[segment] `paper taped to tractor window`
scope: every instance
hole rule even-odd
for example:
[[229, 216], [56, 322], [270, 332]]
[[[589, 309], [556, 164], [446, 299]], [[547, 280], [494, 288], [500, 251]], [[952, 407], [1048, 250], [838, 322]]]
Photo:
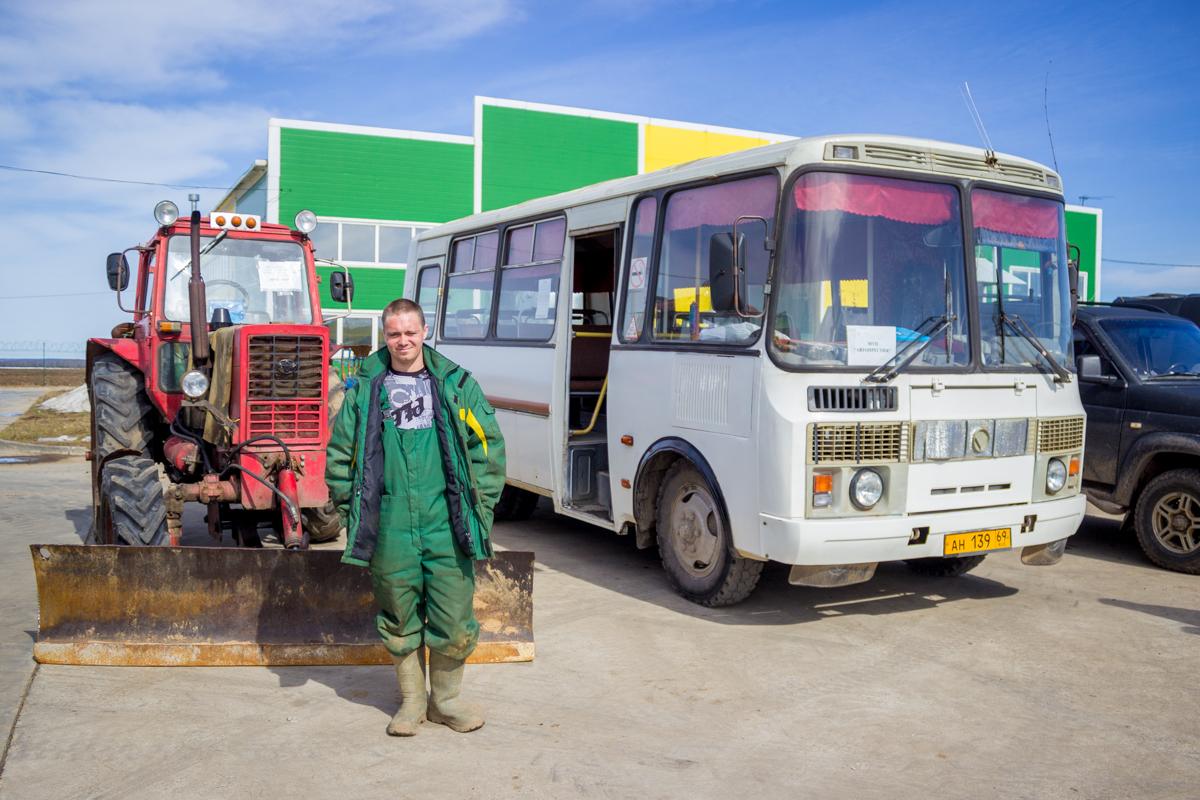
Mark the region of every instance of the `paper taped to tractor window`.
[[896, 354], [896, 326], [877, 326], [847, 325], [847, 365], [876, 366], [881, 365]]
[[260, 288], [266, 292], [296, 292], [303, 290], [302, 261], [271, 261], [259, 259], [257, 265]]

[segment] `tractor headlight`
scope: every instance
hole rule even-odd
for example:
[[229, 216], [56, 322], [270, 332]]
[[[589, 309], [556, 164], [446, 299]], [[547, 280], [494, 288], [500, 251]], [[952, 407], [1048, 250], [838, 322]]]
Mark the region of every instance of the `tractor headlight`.
[[295, 228], [306, 235], [312, 233], [317, 226], [318, 221], [316, 216], [311, 210], [303, 210], [298, 212], [295, 218]]
[[876, 505], [882, 497], [884, 486], [883, 478], [875, 469], [861, 469], [855, 473], [850, 482], [850, 498], [855, 507], [861, 510], [867, 510]]
[[156, 220], [160, 225], [165, 226], [173, 224], [179, 217], [179, 210], [177, 205], [168, 199], [160, 202], [154, 207], [154, 216]]
[[1068, 473], [1066, 465], [1060, 459], [1052, 458], [1048, 463], [1047, 467], [1046, 484], [1046, 491], [1050, 494], [1054, 494], [1060, 491], [1064, 486], [1066, 482]]
[[209, 387], [209, 379], [204, 373], [197, 370], [193, 370], [186, 373], [181, 380], [181, 386], [183, 391], [186, 396], [192, 399], [197, 399], [204, 396], [207, 392]]

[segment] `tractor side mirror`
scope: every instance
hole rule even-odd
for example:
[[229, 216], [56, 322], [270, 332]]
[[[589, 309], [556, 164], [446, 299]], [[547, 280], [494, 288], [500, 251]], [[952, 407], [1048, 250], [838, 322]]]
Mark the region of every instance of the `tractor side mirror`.
[[729, 232], [721, 232], [713, 235], [710, 240], [709, 249], [709, 280], [712, 310], [716, 312], [733, 312], [737, 310], [737, 298], [744, 293], [742, 271], [738, 269], [738, 264], [745, 264], [746, 256], [745, 236], [739, 233], [737, 237], [737, 251], [735, 255], [734, 234]]
[[123, 291], [127, 288], [129, 281], [129, 266], [124, 253], [112, 253], [107, 256], [106, 268], [108, 283], [111, 289], [118, 292]]
[[335, 302], [342, 303], [348, 303], [353, 299], [354, 287], [354, 282], [348, 270], [333, 271], [330, 276], [330, 295]]

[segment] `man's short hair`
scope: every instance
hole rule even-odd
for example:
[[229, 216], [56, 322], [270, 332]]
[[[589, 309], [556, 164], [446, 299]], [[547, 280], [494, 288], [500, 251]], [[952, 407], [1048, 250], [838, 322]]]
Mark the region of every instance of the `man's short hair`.
[[382, 312], [381, 325], [385, 324], [389, 317], [405, 313], [413, 313], [417, 315], [423, 327], [426, 323], [424, 313], [420, 305], [413, 301], [405, 298], [400, 298], [390, 302]]

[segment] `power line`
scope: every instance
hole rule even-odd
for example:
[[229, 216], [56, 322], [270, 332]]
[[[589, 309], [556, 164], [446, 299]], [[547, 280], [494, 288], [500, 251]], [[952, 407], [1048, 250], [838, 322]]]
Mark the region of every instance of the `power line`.
[[1106, 263], [1112, 263], [1128, 265], [1149, 266], [1176, 268], [1187, 268], [1200, 269], [1200, 264], [1186, 264], [1127, 260], [1104, 257], [1102, 261]]
[[9, 165], [0, 164], [0, 169], [18, 172], [42, 174], [75, 179], [101, 182], [163, 187], [181, 189], [209, 189], [227, 192], [233, 187], [225, 186], [193, 185], [174, 183], [169, 183], [91, 176], [55, 171], [20, 167]]

